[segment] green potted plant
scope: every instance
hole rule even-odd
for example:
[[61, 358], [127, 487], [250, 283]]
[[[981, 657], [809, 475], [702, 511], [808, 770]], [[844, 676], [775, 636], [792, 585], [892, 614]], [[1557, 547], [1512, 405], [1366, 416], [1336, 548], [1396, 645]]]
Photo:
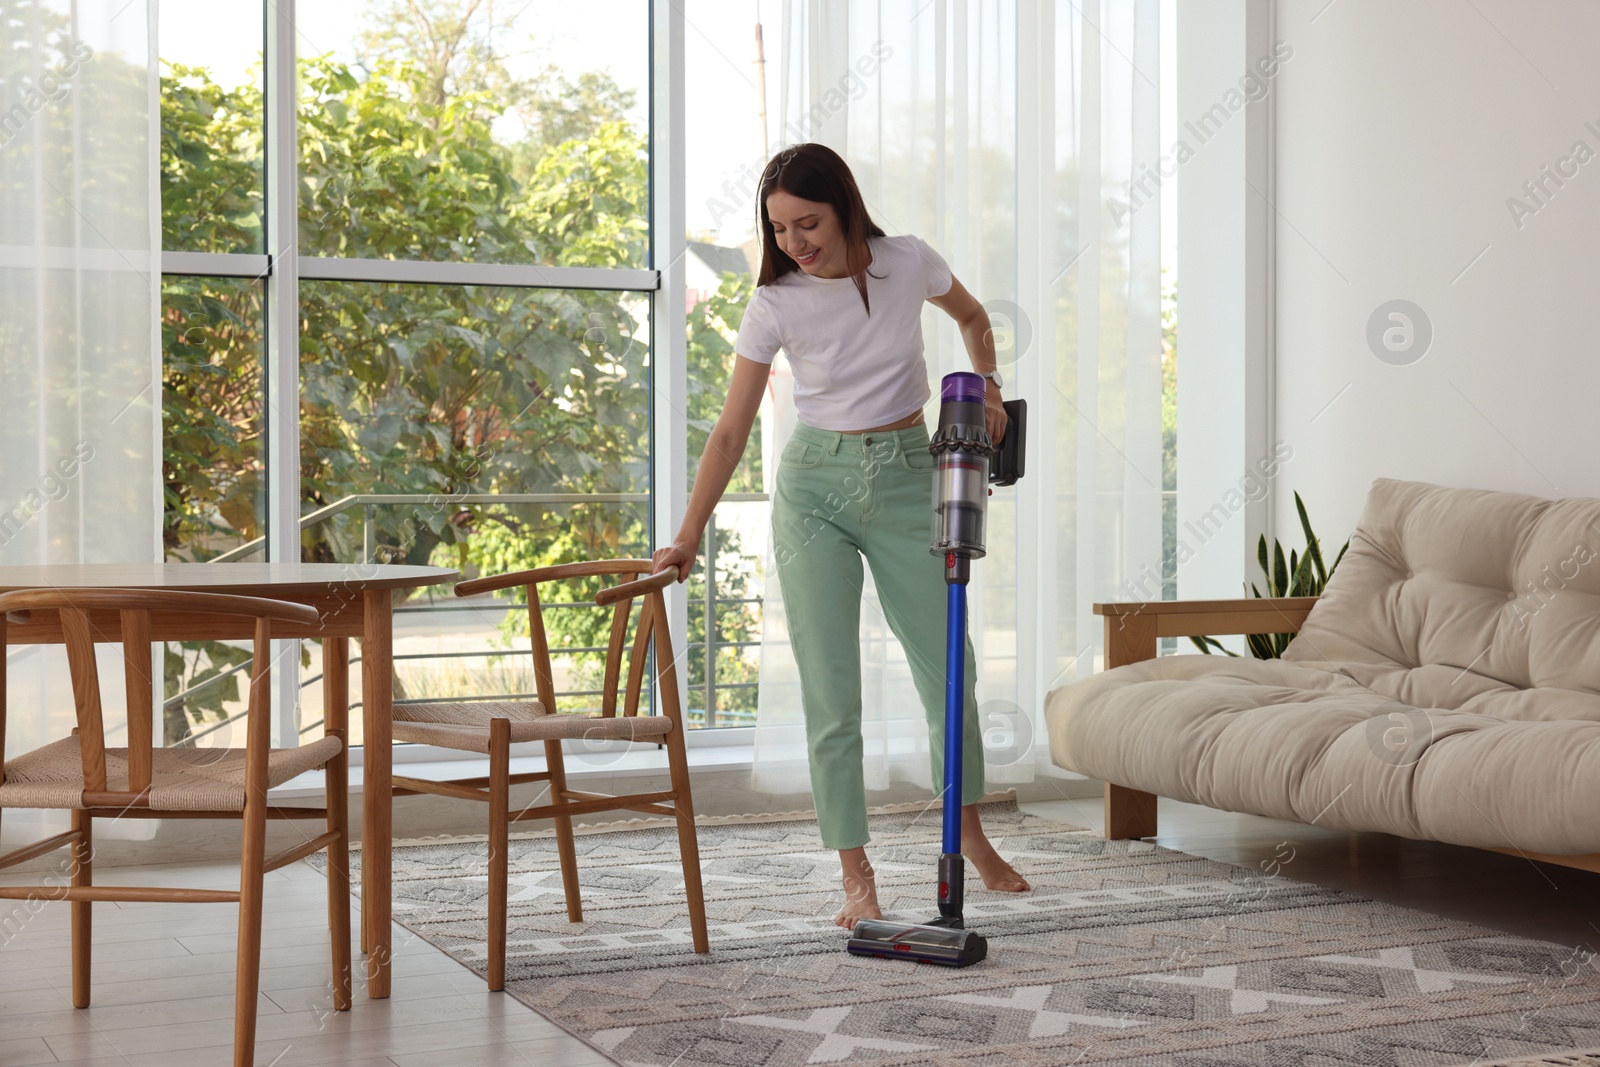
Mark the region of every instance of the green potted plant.
[[[1265, 593], [1252, 582], [1248, 587], [1250, 594], [1257, 598], [1320, 596], [1349, 546], [1348, 538], [1339, 550], [1331, 566], [1326, 566], [1319, 540], [1313, 530], [1300, 494], [1294, 494], [1297, 513], [1306, 539], [1304, 556], [1298, 556], [1292, 548], [1286, 559], [1281, 544], [1275, 538], [1270, 559], [1264, 534], [1258, 542], [1258, 562], [1264, 575]], [[1248, 648], [1257, 659], [1279, 658], [1295, 636], [1291, 633], [1247, 635]], [[1215, 650], [1231, 656], [1237, 655], [1210, 636], [1191, 636], [1191, 640], [1202, 653], [1211, 654]]]

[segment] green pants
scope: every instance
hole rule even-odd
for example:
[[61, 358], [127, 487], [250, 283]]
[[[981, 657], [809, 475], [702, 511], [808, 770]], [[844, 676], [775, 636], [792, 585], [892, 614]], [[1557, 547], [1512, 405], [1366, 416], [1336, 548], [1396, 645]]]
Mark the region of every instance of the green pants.
[[[845, 434], [799, 424], [781, 455], [772, 505], [774, 551], [793, 651], [798, 665], [814, 802], [824, 847], [842, 849], [863, 846], [869, 839], [864, 788], [859, 624], [863, 586], [862, 556], [869, 565], [888, 624], [904, 648], [928, 723], [934, 791], [943, 793], [946, 610], [947, 598], [942, 559], [929, 552], [934, 511], [935, 466], [925, 425], [883, 433]], [[961, 804], [975, 803], [983, 793], [984, 761], [975, 697], [976, 665], [970, 637], [966, 642], [964, 759]]]

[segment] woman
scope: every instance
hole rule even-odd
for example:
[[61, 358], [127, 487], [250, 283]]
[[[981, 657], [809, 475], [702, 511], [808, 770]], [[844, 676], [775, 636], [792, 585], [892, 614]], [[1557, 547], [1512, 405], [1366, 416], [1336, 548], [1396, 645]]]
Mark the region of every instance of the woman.
[[[744, 450], [777, 350], [783, 347], [793, 369], [798, 424], [781, 457], [772, 504], [774, 549], [800, 681], [814, 800], [824, 845], [840, 852], [846, 900], [834, 921], [849, 929], [859, 920], [881, 918], [867, 845], [858, 628], [865, 555], [888, 622], [905, 649], [928, 721], [934, 788], [942, 793], [945, 618], [943, 561], [929, 552], [935, 468], [922, 411], [930, 396], [920, 325], [922, 302], [930, 301], [957, 321], [974, 367], [990, 379], [985, 416], [992, 439], [1001, 441], [1006, 425], [987, 314], [935, 251], [915, 236], [887, 237], [871, 220], [848, 166], [822, 144], [802, 144], [783, 151], [766, 165], [758, 190], [763, 262], [735, 344], [736, 362], [727, 399], [704, 451], [683, 522], [672, 546], [654, 552], [655, 571], [675, 567], [684, 581], [694, 564], [704, 529]], [[991, 890], [1021, 892], [1030, 888], [985, 837], [975, 804], [983, 792], [982, 744], [976, 716], [974, 653], [968, 639], [961, 848]]]

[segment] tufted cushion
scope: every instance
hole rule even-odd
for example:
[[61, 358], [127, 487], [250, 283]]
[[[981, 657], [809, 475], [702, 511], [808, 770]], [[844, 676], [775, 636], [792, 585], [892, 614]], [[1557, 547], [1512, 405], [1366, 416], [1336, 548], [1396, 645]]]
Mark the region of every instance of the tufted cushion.
[[1600, 853], [1600, 734], [1600, 500], [1552, 500], [1380, 479], [1375, 483], [1346, 557], [1282, 662], [1184, 655], [1124, 666], [1051, 692], [1046, 712], [1054, 761], [1068, 769], [1176, 799], [1338, 828], [1388, 831], [1410, 837], [1563, 854]]
[[1344, 561], [1284, 659], [1338, 668], [1362, 684], [1390, 698], [1425, 707], [1463, 709], [1502, 718], [1600, 718], [1600, 610], [1600, 500], [1578, 499], [1555, 501], [1509, 493], [1443, 488], [1420, 483], [1380, 480], [1375, 483]]

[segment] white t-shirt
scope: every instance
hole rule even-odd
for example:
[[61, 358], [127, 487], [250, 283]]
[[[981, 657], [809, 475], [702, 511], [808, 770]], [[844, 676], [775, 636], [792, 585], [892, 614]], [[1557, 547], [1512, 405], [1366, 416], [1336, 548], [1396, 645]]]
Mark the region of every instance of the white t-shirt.
[[942, 257], [918, 237], [905, 235], [868, 239], [873, 259], [866, 276], [870, 316], [853, 278], [823, 279], [796, 269], [769, 285], [758, 286], [748, 303], [735, 345], [736, 354], [761, 363], [771, 363], [780, 347], [790, 361], [795, 381], [794, 400], [800, 421], [822, 429], [855, 430], [894, 422], [924, 407], [931, 395], [923, 353], [921, 314], [923, 301], [948, 292], [954, 275]]

